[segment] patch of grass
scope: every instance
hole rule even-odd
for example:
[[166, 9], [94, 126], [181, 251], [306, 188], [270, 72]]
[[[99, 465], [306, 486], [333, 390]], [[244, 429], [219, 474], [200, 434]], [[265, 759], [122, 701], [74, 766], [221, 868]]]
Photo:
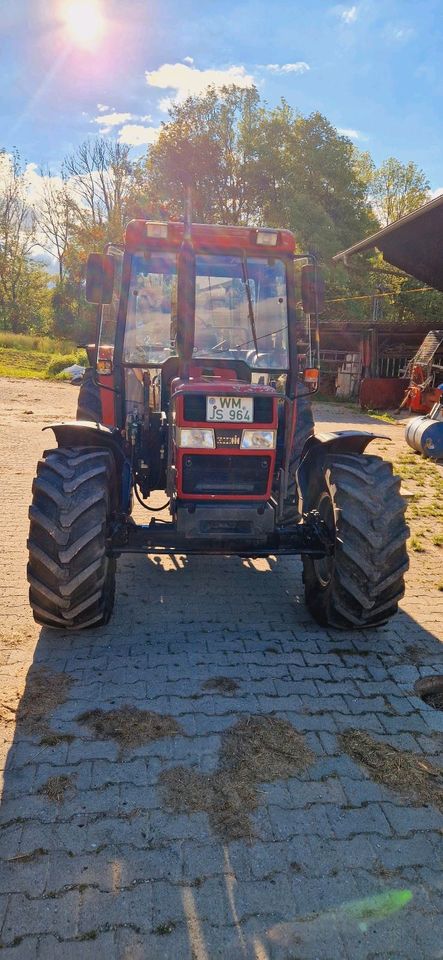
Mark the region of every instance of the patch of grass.
[[365, 414], [374, 419], [381, 420], [388, 423], [392, 424], [396, 424], [399, 422], [397, 418], [390, 414], [386, 411], [379, 411], [371, 409], [365, 409], [364, 412]]
[[44, 737], [47, 733], [46, 719], [58, 707], [65, 703], [73, 681], [71, 677], [64, 673], [54, 673], [43, 667], [31, 670], [28, 675], [25, 689], [16, 714], [17, 723], [22, 730], [31, 733], [41, 733]]
[[62, 802], [65, 798], [66, 793], [74, 788], [73, 776], [69, 775], [55, 775], [57, 776], [50, 777], [40, 788], [38, 792], [46, 797], [49, 801], [58, 803]]
[[441, 786], [442, 771], [420, 756], [411, 752], [400, 750], [388, 744], [376, 740], [366, 732], [356, 729], [350, 729], [338, 736], [341, 744], [346, 752], [369, 772], [372, 779], [386, 787], [407, 797], [411, 800], [423, 804], [431, 804], [443, 811], [443, 790]]
[[12, 349], [19, 351], [36, 351], [41, 353], [50, 354], [56, 353], [63, 354], [71, 353], [76, 349], [76, 345], [73, 341], [41, 335], [27, 334], [16, 334], [4, 331], [0, 333], [0, 348]]
[[67, 353], [42, 352], [37, 350], [30, 350], [0, 347], [0, 376], [11, 377], [44, 379], [46, 378], [53, 379], [67, 366], [76, 363], [86, 366], [88, 361], [84, 350], [78, 350]]
[[207, 680], [201, 687], [205, 690], [228, 694], [236, 692], [239, 688], [239, 684], [234, 680], [230, 678], [219, 676]]
[[182, 733], [182, 728], [173, 717], [139, 709], [125, 704], [122, 708], [108, 711], [100, 709], [85, 712], [78, 717], [78, 721], [91, 727], [100, 739], [114, 739], [121, 748], [128, 748], [137, 747], [165, 737], [172, 737]]
[[432, 537], [432, 542], [435, 546], [439, 547], [443, 547], [443, 534], [438, 534]]
[[240, 720], [222, 734], [222, 743], [218, 767], [213, 774], [205, 775], [186, 767], [180, 766], [164, 771], [159, 778], [167, 807], [175, 812], [207, 812], [212, 828], [220, 838], [227, 841], [252, 837], [253, 833], [249, 815], [256, 809], [259, 803], [259, 784], [288, 778], [305, 769], [314, 759], [314, 755], [306, 746], [302, 737], [289, 722], [270, 716], [250, 716]]
[[413, 551], [418, 553], [422, 553], [426, 552], [425, 547], [422, 541], [419, 536], [414, 535], [410, 538], [409, 543], [409, 549], [413, 550]]

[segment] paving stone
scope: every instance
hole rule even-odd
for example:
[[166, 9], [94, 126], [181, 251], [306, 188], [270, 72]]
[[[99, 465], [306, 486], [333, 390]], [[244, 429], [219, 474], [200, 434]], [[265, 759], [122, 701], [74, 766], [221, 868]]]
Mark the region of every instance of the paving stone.
[[370, 803], [365, 808], [351, 809], [335, 808], [329, 805], [325, 808], [333, 831], [333, 835], [340, 839], [341, 838], [349, 837], [355, 834], [370, 834], [375, 833], [387, 836], [391, 836], [391, 826], [380, 804], [374, 803]]
[[55, 929], [61, 938], [73, 937], [77, 932], [78, 917], [80, 898], [78, 891], [68, 891], [55, 898], [47, 900], [39, 898], [32, 899], [22, 894], [11, 894], [2, 930], [2, 937], [6, 943], [11, 943], [15, 937], [25, 936], [29, 933], [36, 934], [44, 934]]
[[18, 937], [16, 944], [11, 947], [5, 947], [1, 950], [2, 960], [37, 960], [38, 956], [38, 951], [39, 941], [37, 937], [27, 936], [21, 940]]
[[112, 931], [97, 933], [92, 929], [90, 939], [71, 940], [59, 942], [54, 936], [41, 937], [38, 946], [38, 960], [96, 960], [103, 957], [107, 960], [119, 960]]
[[384, 812], [396, 833], [403, 835], [412, 832], [424, 830], [443, 829], [443, 814], [434, 808], [430, 807], [425, 807], [397, 806], [392, 803], [384, 803], [383, 808]]

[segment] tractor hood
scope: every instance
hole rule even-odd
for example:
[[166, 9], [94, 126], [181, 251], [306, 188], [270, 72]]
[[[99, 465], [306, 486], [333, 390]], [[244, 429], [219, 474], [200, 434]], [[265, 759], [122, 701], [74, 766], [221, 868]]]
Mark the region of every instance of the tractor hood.
[[385, 260], [421, 281], [443, 292], [443, 194], [410, 214], [400, 219], [364, 240], [337, 254], [332, 261], [347, 263], [348, 258], [354, 254], [364, 252], [375, 247], [381, 251]]

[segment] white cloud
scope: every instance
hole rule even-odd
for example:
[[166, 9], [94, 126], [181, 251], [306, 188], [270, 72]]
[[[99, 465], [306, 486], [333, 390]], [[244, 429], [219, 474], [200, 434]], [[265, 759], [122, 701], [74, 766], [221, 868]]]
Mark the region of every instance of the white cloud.
[[368, 137], [360, 131], [352, 128], [337, 128], [337, 133], [341, 136], [347, 137], [350, 139], [360, 141], [367, 141]]
[[189, 64], [189, 65], [193, 65], [194, 61], [194, 58], [189, 56], [183, 58], [183, 62]]
[[157, 141], [161, 128], [159, 127], [146, 127], [139, 124], [126, 124], [120, 130], [118, 138], [118, 142], [130, 146], [138, 146], [151, 145]]
[[97, 108], [101, 113], [105, 113], [105, 112], [110, 110], [111, 109], [108, 105], [100, 104], [102, 103], [97, 103]]
[[356, 5], [349, 7], [345, 7], [342, 5], [338, 5], [333, 8], [333, 12], [341, 19], [343, 23], [349, 24], [355, 22], [357, 18], [358, 14], [358, 9]]
[[145, 72], [147, 85], [160, 89], [173, 91], [172, 97], [163, 98], [160, 102], [162, 110], [167, 110], [173, 102], [182, 102], [189, 94], [198, 96], [204, 93], [210, 85], [218, 89], [226, 85], [234, 84], [243, 88], [251, 88], [254, 83], [254, 78], [248, 74], [243, 66], [231, 66], [224, 70], [212, 69], [201, 70], [185, 63], [179, 63], [171, 64], [165, 63], [156, 70]]
[[429, 199], [431, 200], [435, 199], [443, 194], [443, 187], [439, 187], [430, 192]]
[[119, 112], [113, 112], [108, 114], [102, 114], [98, 117], [94, 118], [93, 122], [109, 128], [115, 126], [120, 126], [132, 119], [132, 114], [125, 112], [117, 113]]
[[298, 61], [293, 63], [279, 64], [267, 64], [266, 69], [271, 72], [281, 74], [295, 73], [302, 74], [310, 70], [309, 64], [304, 61]]

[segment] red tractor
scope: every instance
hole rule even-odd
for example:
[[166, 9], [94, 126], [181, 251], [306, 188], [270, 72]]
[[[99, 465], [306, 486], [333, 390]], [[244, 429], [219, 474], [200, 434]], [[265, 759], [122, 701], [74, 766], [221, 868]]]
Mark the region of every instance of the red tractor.
[[[309, 394], [315, 391], [318, 373], [318, 319], [322, 290], [315, 260], [306, 255], [298, 291], [295, 264], [303, 262], [290, 231], [192, 224], [189, 214], [184, 223], [134, 220], [127, 226], [124, 247], [108, 246], [106, 254], [91, 254], [88, 260], [86, 298], [97, 305], [98, 320], [94, 362], [80, 390], [78, 420], [53, 425], [58, 447], [47, 451], [38, 465], [30, 511], [29, 564], [30, 602], [37, 622], [52, 628], [82, 629], [107, 623], [113, 609], [116, 558], [124, 552], [237, 555], [243, 557], [301, 554], [307, 606], [319, 623], [344, 629], [380, 625], [394, 614], [404, 590], [407, 530], [398, 480], [387, 462], [363, 452], [374, 435], [355, 431], [314, 436]], [[171, 522], [158, 521], [150, 496], [153, 491], [166, 491]], [[313, 328], [301, 355], [296, 351], [303, 318], [297, 316], [299, 297]], [[131, 515], [134, 497], [154, 513], [149, 523], [137, 526]]]

